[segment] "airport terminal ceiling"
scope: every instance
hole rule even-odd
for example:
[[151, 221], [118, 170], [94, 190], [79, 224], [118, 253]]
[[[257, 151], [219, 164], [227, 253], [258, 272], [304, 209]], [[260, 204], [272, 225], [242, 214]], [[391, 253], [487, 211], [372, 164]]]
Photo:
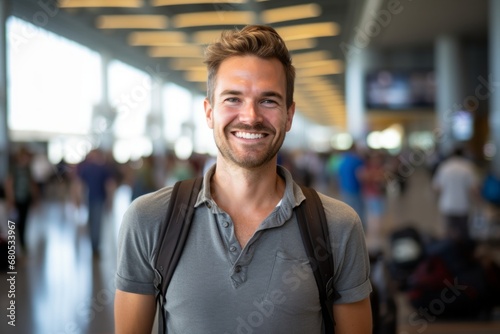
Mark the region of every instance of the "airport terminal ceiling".
[[[488, 22], [488, 0], [438, 0], [434, 1], [388, 0], [320, 0], [312, 2], [296, 0], [79, 0], [10, 0], [10, 10], [12, 14], [91, 48], [109, 57], [121, 60], [140, 69], [204, 94], [206, 75], [202, 60], [203, 46], [216, 38], [220, 31], [253, 23], [272, 25], [283, 35], [292, 52], [298, 75], [295, 98], [300, 112], [315, 123], [346, 129], [345, 83], [345, 69], [350, 50], [359, 51], [364, 48], [386, 52], [391, 50], [432, 48], [436, 37], [440, 34], [455, 34], [465, 38], [486, 38]], [[369, 35], [367, 45], [359, 45], [361, 37]], [[358, 45], [354, 40], [358, 33]]]
[[305, 116], [316, 123], [344, 128], [345, 122], [344, 79], [345, 58], [340, 46], [341, 42], [348, 39], [354, 21], [359, 11], [361, 0], [322, 0], [311, 2], [296, 0], [226, 0], [222, 1], [168, 0], [104, 0], [100, 1], [86, 0], [11, 0], [11, 11], [14, 15], [87, 46], [112, 58], [121, 60], [147, 72], [160, 75], [167, 81], [171, 81], [203, 94], [206, 89], [206, 73], [202, 61], [203, 47], [217, 37], [222, 29], [230, 29], [248, 24], [265, 24], [274, 26], [284, 38], [291, 51], [297, 69], [296, 98], [298, 110]]

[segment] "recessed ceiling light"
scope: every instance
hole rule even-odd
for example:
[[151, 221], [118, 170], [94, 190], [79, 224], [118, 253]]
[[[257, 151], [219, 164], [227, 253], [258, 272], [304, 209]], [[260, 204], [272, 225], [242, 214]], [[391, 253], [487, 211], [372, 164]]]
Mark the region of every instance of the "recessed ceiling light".
[[90, 7], [130, 7], [137, 8], [143, 6], [143, 0], [59, 0], [58, 6], [62, 8], [69, 8]]
[[168, 21], [166, 16], [162, 15], [102, 15], [97, 17], [96, 22], [97, 28], [104, 29], [165, 29], [168, 25]]
[[213, 4], [215, 8], [230, 4], [239, 4], [247, 2], [244, 0], [191, 0], [152, 0], [151, 5], [154, 6], [172, 6], [177, 5], [200, 4]]
[[135, 46], [160, 46], [164, 45], [168, 46], [177, 45], [183, 45], [187, 44], [186, 34], [181, 32], [171, 31], [155, 31], [151, 32], [147, 31], [145, 32], [134, 32], [129, 35], [128, 40], [128, 44]]
[[318, 17], [321, 13], [321, 8], [318, 4], [314, 3], [299, 5], [296, 6], [282, 7], [262, 11], [261, 16], [263, 22], [268, 24], [287, 21], [309, 18]]
[[181, 46], [163, 46], [153, 47], [149, 48], [148, 53], [151, 57], [202, 57], [203, 53], [201, 48], [195, 45], [185, 45]]
[[323, 37], [334, 36], [339, 34], [340, 28], [338, 24], [334, 22], [325, 22], [321, 23], [316, 23], [297, 25], [281, 27], [277, 27], [276, 30], [282, 37], [285, 41], [292, 40], [308, 38]]
[[248, 11], [215, 11], [213, 12], [200, 12], [180, 14], [174, 16], [172, 20], [174, 26], [179, 28], [190, 27], [205, 26], [228, 25], [239, 25], [252, 24], [255, 20], [255, 13]]

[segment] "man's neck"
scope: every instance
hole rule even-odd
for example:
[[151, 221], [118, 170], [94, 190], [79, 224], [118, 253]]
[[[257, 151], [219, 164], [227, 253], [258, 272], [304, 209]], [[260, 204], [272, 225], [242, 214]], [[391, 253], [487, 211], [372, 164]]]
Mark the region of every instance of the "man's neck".
[[277, 169], [275, 161], [256, 169], [248, 169], [230, 166], [217, 161], [216, 169], [211, 181], [211, 187], [212, 197], [220, 207], [225, 208], [241, 207], [243, 205], [249, 208], [257, 209], [269, 206], [275, 206], [283, 196], [285, 186], [285, 182], [277, 173]]
[[234, 224], [235, 231], [235, 235], [242, 248], [246, 246], [248, 242], [260, 225], [269, 215], [275, 208], [283, 196], [285, 187], [285, 182], [277, 173], [275, 160], [268, 165], [258, 169], [230, 168], [224, 163], [217, 163], [215, 173], [211, 180], [211, 187], [212, 197], [220, 208], [229, 214]]

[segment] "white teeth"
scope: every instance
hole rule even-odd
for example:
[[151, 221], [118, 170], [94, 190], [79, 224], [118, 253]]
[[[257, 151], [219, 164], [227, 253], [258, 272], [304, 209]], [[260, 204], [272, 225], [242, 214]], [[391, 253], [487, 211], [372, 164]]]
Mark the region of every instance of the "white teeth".
[[249, 139], [259, 139], [264, 137], [264, 135], [263, 134], [251, 133], [241, 132], [237, 132], [235, 133], [236, 137], [240, 138]]

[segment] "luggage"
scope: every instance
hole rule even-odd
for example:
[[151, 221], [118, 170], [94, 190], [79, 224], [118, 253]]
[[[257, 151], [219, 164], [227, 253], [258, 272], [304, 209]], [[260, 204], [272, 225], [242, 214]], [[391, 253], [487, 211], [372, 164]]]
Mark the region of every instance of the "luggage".
[[373, 321], [373, 334], [397, 334], [397, 308], [395, 294], [396, 296], [396, 287], [391, 277], [387, 263], [382, 253], [376, 253], [374, 254], [370, 254], [371, 273], [370, 278], [372, 285], [373, 291], [370, 297], [372, 309]]
[[429, 254], [417, 267], [408, 280], [408, 295], [410, 303], [416, 310], [425, 310], [428, 317], [444, 319], [454, 319], [475, 318], [484, 313], [490, 312], [489, 291], [484, 269], [473, 256], [476, 245], [470, 241], [443, 240], [431, 247], [435, 249], [429, 249]]
[[397, 285], [400, 290], [405, 290], [408, 277], [416, 267], [425, 257], [425, 247], [423, 239], [420, 233], [413, 227], [405, 227], [395, 231], [390, 236], [390, 247], [391, 257], [389, 267], [391, 274]]

